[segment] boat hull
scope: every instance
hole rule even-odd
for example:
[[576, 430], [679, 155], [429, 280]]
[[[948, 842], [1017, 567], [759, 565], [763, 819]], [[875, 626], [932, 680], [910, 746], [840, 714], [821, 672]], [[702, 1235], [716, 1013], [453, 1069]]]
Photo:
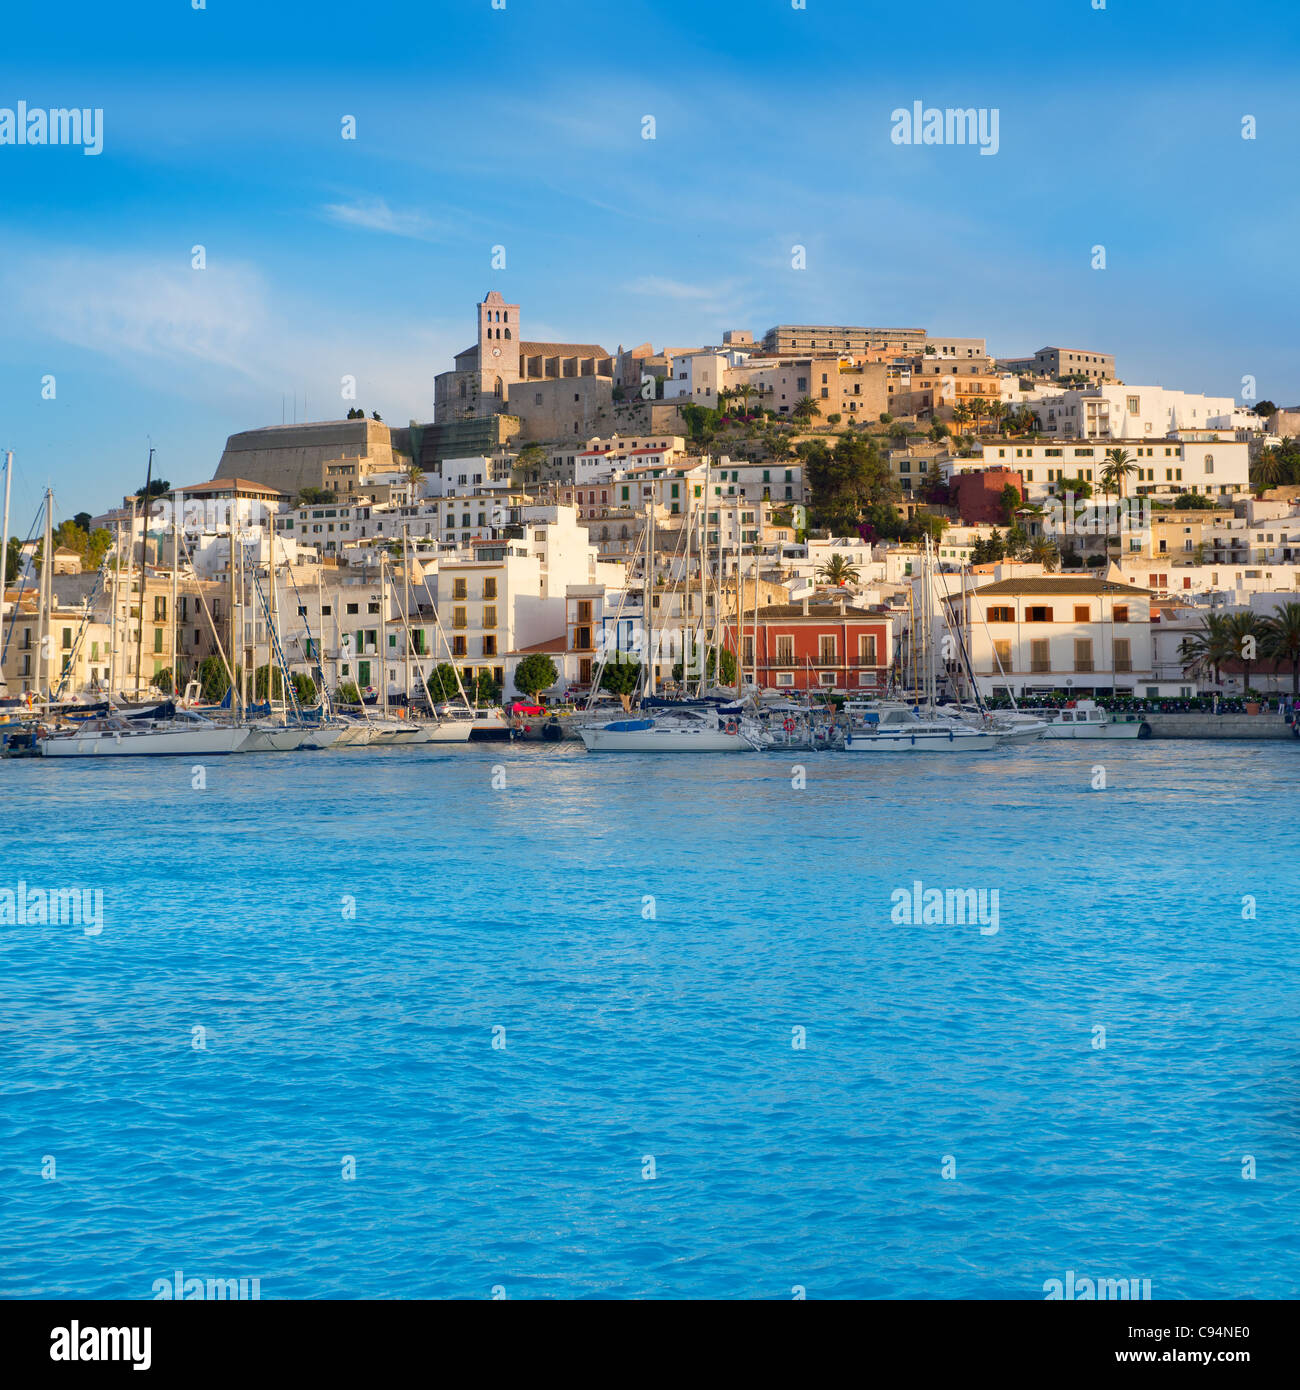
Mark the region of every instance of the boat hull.
[[581, 728], [579, 733], [588, 751], [599, 752], [694, 753], [737, 753], [754, 751], [754, 745], [740, 734], [729, 734], [721, 730], [681, 731], [646, 731], [626, 732], [597, 728]]
[[1018, 728], [994, 730], [953, 728], [949, 729], [887, 729], [875, 732], [856, 730], [847, 735], [844, 744], [845, 751], [855, 753], [921, 753], [952, 754], [976, 752], [1002, 746], [1032, 742], [1043, 737], [1047, 725], [1025, 726]]
[[1148, 725], [1138, 722], [1081, 724], [1067, 725], [1052, 723], [1043, 737], [1053, 740], [1123, 740], [1140, 738], [1144, 727], [1149, 729]]
[[217, 728], [176, 731], [150, 731], [138, 733], [93, 733], [56, 736], [43, 740], [40, 746], [41, 756], [48, 757], [164, 756], [218, 756], [241, 751], [250, 731], [242, 727]]

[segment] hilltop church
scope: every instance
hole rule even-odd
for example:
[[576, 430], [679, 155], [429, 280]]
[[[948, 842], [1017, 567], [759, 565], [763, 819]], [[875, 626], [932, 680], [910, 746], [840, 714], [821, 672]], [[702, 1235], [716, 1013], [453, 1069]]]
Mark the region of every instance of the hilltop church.
[[524, 383], [580, 377], [619, 378], [619, 360], [599, 345], [528, 341], [521, 337], [519, 305], [507, 304], [499, 291], [490, 291], [477, 307], [478, 342], [456, 355], [454, 369], [435, 376], [435, 417], [439, 422], [486, 417], [507, 412], [511, 387]]

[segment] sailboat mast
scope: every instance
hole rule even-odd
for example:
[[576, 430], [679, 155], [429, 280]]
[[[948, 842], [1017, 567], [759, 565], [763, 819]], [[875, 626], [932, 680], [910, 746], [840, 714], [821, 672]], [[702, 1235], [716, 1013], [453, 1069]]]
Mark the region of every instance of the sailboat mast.
[[[44, 500], [43, 556], [41, 568], [39, 593], [38, 670], [45, 680], [44, 702], [48, 713], [51, 689], [48, 652], [50, 633], [53, 559], [53, 535], [52, 518], [53, 496], [52, 489], [47, 488]], [[36, 693], [40, 694], [40, 679], [38, 675]]]
[[139, 702], [142, 671], [142, 649], [147, 573], [147, 549], [152, 479], [152, 463], [154, 448], [150, 446], [147, 468], [146, 484], [142, 500], [143, 521], [141, 547], [140, 598], [140, 621], [137, 628], [136, 639], [135, 699]]
[[170, 631], [170, 644], [172, 667], [172, 687], [175, 694], [183, 693], [180, 683], [179, 630], [177, 609], [178, 599], [179, 539], [179, 509], [183, 504], [182, 494], [178, 493], [173, 495], [172, 528], [172, 564], [171, 568]]
[[[5, 601], [7, 582], [11, 479], [13, 462], [13, 451], [6, 451], [6, 464], [3, 506], [3, 519], [0, 523], [0, 652], [3, 652], [6, 606]], [[0, 683], [3, 683], [3, 671], [0, 669]]]
[[409, 524], [403, 523], [404, 610], [405, 688], [406, 704], [409, 712], [411, 701], [411, 633], [409, 621], [411, 592], [410, 585]]

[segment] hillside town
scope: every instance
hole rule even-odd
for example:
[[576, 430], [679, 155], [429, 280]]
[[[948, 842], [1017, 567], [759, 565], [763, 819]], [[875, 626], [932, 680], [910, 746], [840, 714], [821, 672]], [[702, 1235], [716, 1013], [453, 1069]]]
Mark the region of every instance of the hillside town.
[[953, 695], [996, 701], [1252, 702], [1297, 693], [1300, 676], [1300, 410], [1130, 382], [1107, 351], [1053, 346], [1010, 358], [991, 355], [985, 340], [910, 329], [779, 324], [760, 335], [729, 328], [718, 343], [680, 349], [530, 341], [519, 306], [491, 291], [475, 307], [475, 341], [431, 380], [432, 420], [395, 426], [346, 397], [346, 418], [256, 427], [228, 438], [210, 477], [174, 486], [149, 470], [146, 486], [103, 515], [73, 514], [50, 497], [28, 536], [9, 540], [1, 622], [5, 698], [146, 700], [196, 689], [211, 702], [242, 681], [244, 699], [260, 699], [274, 667], [307, 691], [397, 706], [467, 693], [472, 704], [584, 702], [603, 681], [609, 652], [647, 665], [653, 691], [680, 689], [695, 658], [717, 660], [731, 688], [851, 699], [909, 687], [921, 652], [937, 652], [949, 678], [963, 663], [942, 645], [944, 630], [959, 633], [970, 690], [950, 678]]

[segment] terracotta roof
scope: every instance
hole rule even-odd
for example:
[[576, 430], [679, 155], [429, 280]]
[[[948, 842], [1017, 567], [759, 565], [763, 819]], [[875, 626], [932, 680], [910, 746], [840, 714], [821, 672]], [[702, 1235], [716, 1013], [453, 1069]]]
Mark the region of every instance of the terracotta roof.
[[981, 596], [1037, 595], [1054, 593], [1064, 595], [1093, 595], [1147, 593], [1149, 590], [1086, 577], [1050, 575], [1039, 575], [1005, 580], [981, 587], [973, 592]]
[[208, 492], [222, 492], [234, 490], [266, 493], [280, 497], [290, 495], [267, 485], [241, 478], [217, 479], [180, 488], [171, 489], [170, 494], [182, 493], [188, 496]]
[[567, 649], [567, 636], [562, 634], [551, 639], [511, 651], [508, 655], [524, 655], [538, 653], [564, 653]]
[[879, 619], [880, 615], [873, 613], [868, 610], [846, 605], [842, 614], [838, 604], [810, 603], [808, 613], [804, 613], [802, 604], [783, 604], [760, 607], [759, 618], [771, 621], [780, 620], [803, 619], [823, 621], [845, 618], [874, 618]]
[[601, 346], [594, 344], [561, 343], [553, 342], [534, 342], [521, 340], [518, 345], [521, 356], [605, 358], [611, 355]]

